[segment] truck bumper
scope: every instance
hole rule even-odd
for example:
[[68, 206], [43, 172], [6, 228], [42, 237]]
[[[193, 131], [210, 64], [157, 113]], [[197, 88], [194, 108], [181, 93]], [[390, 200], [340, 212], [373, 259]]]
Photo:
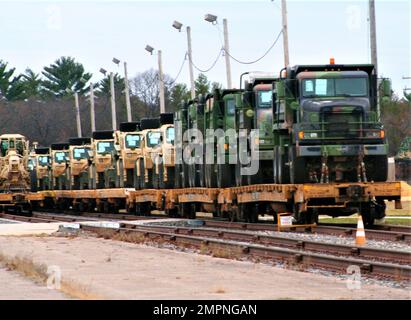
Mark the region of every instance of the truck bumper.
[[326, 145], [318, 146], [320, 145], [301, 146], [301, 145], [297, 147], [297, 156], [308, 157], [313, 156], [320, 156], [324, 155], [331, 156], [358, 156], [361, 152], [365, 155], [387, 155], [388, 148], [386, 144], [370, 145]]

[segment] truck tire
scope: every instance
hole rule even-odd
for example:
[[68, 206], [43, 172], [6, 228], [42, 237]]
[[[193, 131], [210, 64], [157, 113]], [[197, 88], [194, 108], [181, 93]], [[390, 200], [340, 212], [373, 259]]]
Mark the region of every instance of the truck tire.
[[385, 155], [378, 155], [376, 156], [366, 156], [364, 159], [366, 170], [366, 174], [368, 182], [369, 181], [379, 182], [383, 182], [387, 181], [388, 175], [388, 157]]
[[231, 187], [234, 185], [232, 177], [232, 173], [231, 166], [228, 164], [217, 164], [217, 184], [218, 188], [224, 188]]
[[31, 192], [36, 192], [38, 191], [37, 182], [37, 174], [36, 170], [32, 170], [31, 172], [30, 170], [30, 180]]
[[289, 163], [290, 179], [290, 183], [293, 184], [298, 184], [306, 182], [305, 178], [306, 174], [305, 159], [302, 157], [297, 157], [296, 155], [296, 151], [295, 147], [291, 147], [289, 151]]

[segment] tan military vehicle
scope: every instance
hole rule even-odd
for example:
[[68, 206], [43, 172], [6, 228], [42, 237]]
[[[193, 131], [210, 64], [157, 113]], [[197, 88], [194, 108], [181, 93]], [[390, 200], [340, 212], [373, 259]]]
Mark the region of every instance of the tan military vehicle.
[[94, 152], [94, 156], [91, 168], [92, 172], [93, 188], [99, 188], [97, 189], [121, 187], [122, 185], [120, 174], [122, 172], [120, 163], [118, 170], [117, 168], [118, 162], [118, 152], [119, 146], [115, 146], [114, 131], [108, 130], [110, 131], [95, 131], [92, 135], [92, 145]]
[[119, 157], [118, 161], [122, 164], [117, 165], [118, 169], [122, 166], [121, 178], [123, 182], [123, 186], [128, 188], [131, 187], [138, 187], [137, 182], [137, 177], [136, 162], [139, 156], [141, 156], [141, 150], [140, 146], [142, 138], [141, 132], [137, 132], [140, 130], [140, 122], [125, 122], [120, 124], [120, 130], [115, 132], [115, 142], [118, 147], [119, 145]]
[[91, 143], [91, 138], [69, 138], [69, 164], [68, 168], [69, 188], [75, 190], [84, 189], [88, 189], [92, 188], [91, 169], [91, 164], [93, 160], [93, 151]]
[[160, 135], [160, 141], [158, 145], [153, 148], [151, 156], [154, 160], [153, 181], [153, 187], [157, 189], [172, 188], [174, 185], [174, 176], [175, 154], [174, 142], [175, 138], [174, 121], [174, 117], [173, 113], [164, 113], [160, 115], [160, 129], [159, 127]]
[[140, 126], [141, 131], [140, 131], [142, 140], [141, 141], [141, 153], [138, 157], [136, 163], [138, 184], [137, 189], [148, 189], [153, 188], [153, 180], [154, 158], [152, 157], [154, 150], [160, 142], [161, 132], [159, 128], [160, 123], [158, 118], [145, 118], [141, 119]]
[[26, 191], [30, 189], [30, 178], [28, 170], [29, 146], [29, 141], [23, 135], [17, 134], [4, 134], [0, 136], [0, 192], [17, 191]]
[[34, 164], [34, 168], [32, 169], [30, 174], [31, 178], [31, 190], [34, 191], [48, 190], [51, 188], [50, 183], [50, 171], [51, 165], [50, 148], [44, 147], [36, 147], [31, 157]]
[[68, 183], [67, 169], [69, 165], [69, 143], [55, 143], [51, 145], [51, 149], [50, 153], [51, 158], [50, 181], [52, 189], [57, 190], [64, 190], [69, 188]]

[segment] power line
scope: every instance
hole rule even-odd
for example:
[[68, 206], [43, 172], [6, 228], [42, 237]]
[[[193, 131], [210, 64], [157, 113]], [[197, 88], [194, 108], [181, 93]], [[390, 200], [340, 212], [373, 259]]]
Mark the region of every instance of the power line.
[[173, 85], [176, 82], [180, 75], [183, 69], [183, 67], [185, 64], [186, 58], [187, 60], [187, 54], [188, 56], [187, 51], [184, 56], [184, 58], [179, 70], [176, 76], [173, 81], [169, 83], [169, 85]]
[[218, 60], [220, 57], [224, 49], [222, 48], [221, 48], [215, 60], [211, 66], [207, 69], [203, 70], [196, 66], [192, 60], [192, 65], [193, 65], [195, 69], [202, 73], [206, 73], [210, 71], [210, 70], [214, 68], [218, 61]]
[[224, 52], [229, 55], [232, 59], [241, 64], [253, 64], [259, 61], [265, 57], [272, 49], [278, 41], [280, 37], [283, 32], [283, 29], [281, 29], [274, 42], [273, 43], [263, 55], [257, 59], [252, 61], [247, 61], [249, 62], [242, 61], [234, 57], [227, 51], [223, 48]]

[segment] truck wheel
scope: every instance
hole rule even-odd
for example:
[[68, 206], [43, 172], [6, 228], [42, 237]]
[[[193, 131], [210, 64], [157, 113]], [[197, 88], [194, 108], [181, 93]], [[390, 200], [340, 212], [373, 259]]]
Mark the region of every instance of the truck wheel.
[[31, 192], [36, 192], [38, 191], [37, 184], [37, 172], [34, 170], [33, 169], [30, 173], [30, 178]]
[[297, 184], [306, 182], [305, 178], [306, 174], [305, 159], [301, 157], [297, 157], [295, 147], [291, 147], [289, 153], [289, 163], [290, 179], [290, 183], [293, 184]]
[[364, 159], [366, 170], [367, 181], [383, 182], [387, 181], [388, 175], [388, 157], [385, 155], [379, 155], [375, 156], [366, 156]]
[[288, 160], [288, 156], [286, 151], [282, 155], [279, 148], [278, 150], [277, 172], [277, 177], [279, 185], [280, 184], [286, 184], [290, 183], [290, 168], [288, 164], [287, 165]]
[[175, 164], [174, 171], [174, 185], [176, 189], [181, 188], [181, 164]]
[[[167, 182], [164, 182], [164, 188], [174, 188], [174, 184], [173, 184], [175, 179], [174, 174], [174, 168], [172, 167], [166, 167], [167, 173]], [[164, 176], [163, 178], [162, 182], [164, 180]]]
[[241, 186], [246, 185], [246, 176], [242, 175], [241, 174], [241, 167], [242, 169], [241, 163], [237, 162], [235, 165], [235, 182], [237, 187]]
[[74, 176], [73, 179], [73, 189], [75, 190], [79, 190], [80, 188], [80, 176]]
[[104, 173], [98, 172], [100, 173], [97, 173], [98, 176], [97, 189], [103, 189], [105, 188], [105, 184]]
[[233, 186], [232, 176], [231, 169], [230, 165], [224, 164], [217, 164], [217, 184], [218, 188], [224, 188]]
[[205, 169], [205, 177], [206, 187], [213, 188], [217, 187], [217, 181], [216, 176], [214, 170], [214, 164], [205, 164], [204, 171]]
[[158, 183], [158, 188], [161, 189], [165, 189], [164, 172], [164, 168], [162, 164], [159, 166]]

